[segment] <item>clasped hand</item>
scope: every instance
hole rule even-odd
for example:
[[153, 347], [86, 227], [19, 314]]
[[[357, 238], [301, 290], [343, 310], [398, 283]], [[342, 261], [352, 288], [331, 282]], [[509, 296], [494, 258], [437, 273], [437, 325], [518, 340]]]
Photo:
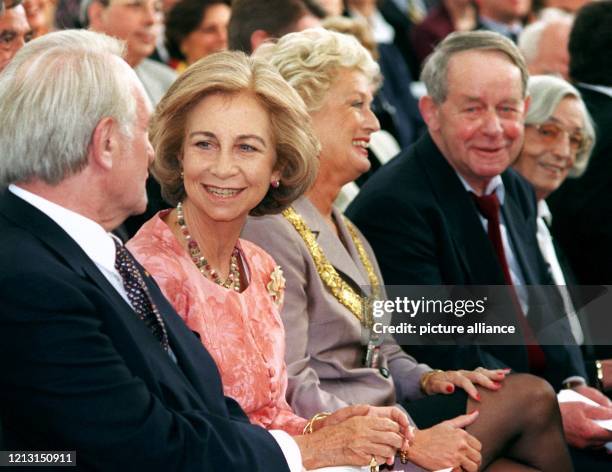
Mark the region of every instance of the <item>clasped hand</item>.
[[327, 466], [335, 466], [346, 465], [363, 466], [368, 465], [373, 456], [379, 464], [387, 463], [393, 464], [396, 452], [407, 448], [410, 441], [414, 439], [407, 416], [397, 407], [374, 407], [367, 405], [354, 405], [339, 410], [316, 424], [313, 434], [294, 437], [301, 450], [304, 467], [309, 469]]

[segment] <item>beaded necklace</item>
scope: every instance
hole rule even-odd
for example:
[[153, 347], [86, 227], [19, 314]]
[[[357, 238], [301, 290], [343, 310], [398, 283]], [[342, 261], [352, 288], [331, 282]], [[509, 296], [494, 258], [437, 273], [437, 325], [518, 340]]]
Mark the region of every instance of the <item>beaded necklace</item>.
[[230, 261], [230, 270], [227, 278], [224, 281], [215, 270], [210, 265], [207, 260], [203, 255], [196, 240], [191, 236], [186, 223], [182, 206], [182, 202], [179, 202], [176, 207], [177, 213], [177, 221], [187, 245], [188, 250], [192, 260], [202, 275], [223, 287], [229, 289], [239, 292], [241, 287], [240, 284], [240, 273], [238, 261], [239, 252], [236, 246], [232, 253]]

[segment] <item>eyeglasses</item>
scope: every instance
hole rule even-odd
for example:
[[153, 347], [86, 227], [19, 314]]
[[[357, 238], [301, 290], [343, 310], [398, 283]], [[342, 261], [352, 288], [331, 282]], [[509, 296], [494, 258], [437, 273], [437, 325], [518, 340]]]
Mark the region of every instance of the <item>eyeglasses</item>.
[[526, 125], [536, 129], [541, 140], [547, 145], [553, 145], [559, 142], [563, 135], [567, 135], [569, 139], [569, 147], [572, 152], [577, 153], [583, 150], [587, 143], [588, 138], [583, 131], [579, 130], [570, 131], [555, 123], [544, 123], [542, 124], [530, 124]]

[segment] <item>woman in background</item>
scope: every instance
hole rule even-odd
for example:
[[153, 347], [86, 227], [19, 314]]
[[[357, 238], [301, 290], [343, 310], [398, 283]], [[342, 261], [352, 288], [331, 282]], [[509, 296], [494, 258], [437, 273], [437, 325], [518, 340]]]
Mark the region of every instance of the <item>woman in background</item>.
[[230, 0], [181, 0], [172, 7], [167, 16], [165, 28], [166, 45], [171, 58], [170, 65], [180, 73], [197, 60], [212, 53], [226, 50], [228, 46], [227, 32], [231, 11]]
[[[561, 186], [567, 177], [579, 177], [586, 169], [595, 141], [593, 122], [579, 93], [571, 84], [560, 78], [547, 75], [531, 76], [528, 85], [528, 91], [531, 101], [525, 122], [525, 135], [523, 148], [513, 167], [534, 186], [538, 208], [537, 237], [542, 254], [550, 266], [553, 281], [558, 285], [572, 332], [578, 345], [582, 345], [584, 341], [584, 334], [567, 286], [572, 284], [569, 269], [560, 258], [549, 229], [552, 223], [552, 215], [545, 200], [549, 195]], [[604, 406], [608, 406], [608, 400], [595, 389], [584, 386], [575, 388], [585, 395]], [[612, 363], [608, 359], [601, 363]], [[605, 388], [610, 388], [609, 380]]]

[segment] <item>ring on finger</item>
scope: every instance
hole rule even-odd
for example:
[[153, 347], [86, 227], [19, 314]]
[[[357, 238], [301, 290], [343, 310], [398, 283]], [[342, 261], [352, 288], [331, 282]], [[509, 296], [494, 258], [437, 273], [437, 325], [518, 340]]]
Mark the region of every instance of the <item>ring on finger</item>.
[[374, 455], [373, 455], [369, 464], [370, 470], [370, 472], [377, 472], [379, 471], [379, 467], [377, 462]]

